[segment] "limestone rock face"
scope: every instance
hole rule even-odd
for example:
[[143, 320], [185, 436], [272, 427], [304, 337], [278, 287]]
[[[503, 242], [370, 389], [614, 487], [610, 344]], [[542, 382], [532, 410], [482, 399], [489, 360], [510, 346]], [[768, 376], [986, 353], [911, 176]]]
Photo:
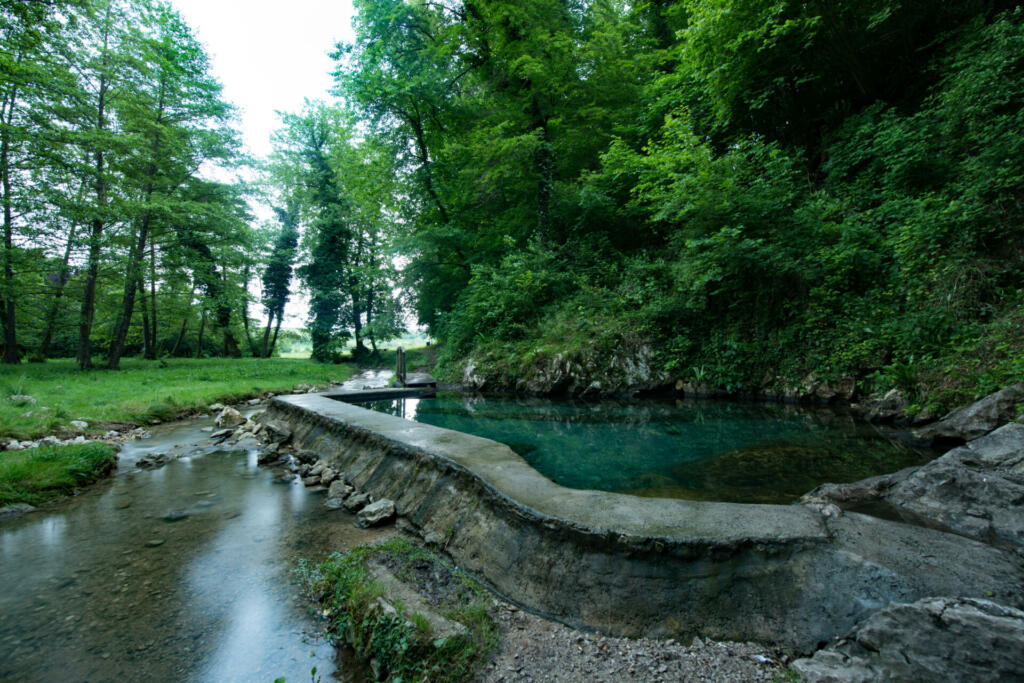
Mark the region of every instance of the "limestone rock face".
[[368, 504], [359, 511], [355, 524], [361, 528], [367, 528], [383, 524], [391, 520], [395, 515], [396, 510], [394, 501], [387, 499], [381, 499], [381, 500]]
[[921, 429], [916, 432], [920, 437], [936, 443], [948, 443], [970, 441], [978, 438], [1015, 419], [1024, 405], [1024, 383], [1018, 383], [988, 396], [972, 404], [953, 411], [937, 422]]
[[514, 389], [518, 392], [541, 395], [562, 394], [577, 396], [584, 395], [625, 395], [672, 385], [671, 377], [658, 366], [653, 349], [649, 345], [633, 345], [608, 353], [593, 349], [549, 355], [539, 353], [521, 375], [516, 377], [488, 375], [486, 363], [481, 364], [469, 359], [463, 369], [463, 384], [472, 389], [497, 388]]
[[893, 388], [881, 398], [867, 401], [868, 412], [867, 416], [870, 421], [882, 423], [892, 422], [905, 416], [905, 410], [907, 406], [907, 402], [899, 390]]
[[230, 407], [225, 407], [215, 419], [215, 425], [221, 428], [238, 426], [245, 423], [246, 419], [236, 410]]
[[805, 502], [828, 501], [847, 508], [856, 508], [863, 504], [884, 502], [907, 520], [948, 530], [989, 543], [1024, 550], [1024, 425], [1014, 422], [960, 447], [953, 449], [926, 465], [849, 484], [825, 484], [804, 497]]
[[911, 604], [893, 604], [857, 625], [847, 636], [809, 658], [797, 660], [792, 666], [807, 682], [853, 683], [879, 681], [954, 681], [1019, 680], [1024, 670], [1024, 612], [983, 599], [934, 597], [920, 600]]

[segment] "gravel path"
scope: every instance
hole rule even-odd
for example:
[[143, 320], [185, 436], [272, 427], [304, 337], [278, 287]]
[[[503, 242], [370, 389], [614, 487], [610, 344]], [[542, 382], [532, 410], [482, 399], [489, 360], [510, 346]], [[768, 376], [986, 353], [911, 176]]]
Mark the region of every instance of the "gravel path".
[[487, 683], [536, 681], [593, 682], [617, 683], [621, 681], [652, 683], [662, 681], [773, 681], [787, 679], [782, 656], [768, 647], [754, 644], [695, 640], [687, 646], [668, 640], [616, 638], [584, 633], [525, 612], [503, 603], [496, 611], [501, 633], [501, 642], [490, 663], [484, 666], [479, 679]]

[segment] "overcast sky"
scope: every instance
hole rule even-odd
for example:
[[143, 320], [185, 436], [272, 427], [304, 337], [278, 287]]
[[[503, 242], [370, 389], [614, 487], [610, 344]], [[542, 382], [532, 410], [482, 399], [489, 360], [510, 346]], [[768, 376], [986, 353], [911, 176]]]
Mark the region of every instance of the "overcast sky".
[[[351, 25], [353, 11], [351, 0], [171, 0], [205, 46], [211, 59], [212, 71], [224, 86], [224, 98], [240, 109], [240, 127], [247, 150], [260, 157], [270, 153], [270, 135], [279, 125], [278, 111], [298, 112], [305, 99], [326, 99], [333, 82], [331, 75], [334, 65], [328, 55], [339, 41], [351, 41], [354, 37]], [[285, 312], [285, 327], [303, 327], [308, 316], [308, 302], [302, 292], [294, 291]], [[259, 319], [263, 314], [262, 307], [254, 302], [249, 311]], [[265, 218], [269, 213], [267, 207], [253, 207], [258, 217]]]
[[351, 0], [171, 0], [204, 44], [211, 58], [213, 74], [224, 84], [224, 97], [241, 109], [241, 129], [249, 152], [262, 156], [270, 152], [270, 134], [278, 125], [277, 110], [298, 111], [305, 99], [326, 98], [332, 82], [333, 61], [327, 56], [338, 41], [352, 41], [351, 20], [353, 12]]

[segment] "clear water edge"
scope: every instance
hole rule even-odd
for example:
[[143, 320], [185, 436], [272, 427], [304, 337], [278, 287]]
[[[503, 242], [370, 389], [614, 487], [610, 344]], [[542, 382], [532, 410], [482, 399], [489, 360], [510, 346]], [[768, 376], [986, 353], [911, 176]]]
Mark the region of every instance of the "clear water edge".
[[442, 393], [433, 398], [370, 402], [364, 406], [416, 421], [485, 437], [507, 444], [541, 474], [566, 487], [622, 492], [636, 495], [754, 503], [787, 504], [822, 483], [852, 481], [923, 463], [937, 455], [933, 452], [912, 448], [898, 440], [894, 432], [878, 428], [841, 411], [764, 403], [680, 400], [590, 401], [497, 397]]

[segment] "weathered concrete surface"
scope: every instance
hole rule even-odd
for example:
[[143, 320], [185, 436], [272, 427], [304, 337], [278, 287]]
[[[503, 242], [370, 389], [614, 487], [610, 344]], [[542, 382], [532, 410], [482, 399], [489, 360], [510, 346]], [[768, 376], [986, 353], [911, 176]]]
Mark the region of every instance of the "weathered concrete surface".
[[397, 510], [422, 536], [435, 538], [457, 562], [518, 602], [571, 624], [620, 635], [702, 636], [778, 643], [807, 652], [893, 601], [909, 601], [936, 594], [985, 595], [1014, 606], [1024, 603], [1022, 558], [969, 539], [852, 514], [829, 519], [810, 506], [767, 506], [641, 498], [621, 494], [566, 489], [544, 478], [507, 447], [493, 441], [369, 411], [315, 394], [274, 398], [263, 419], [288, 423], [295, 447], [316, 452], [360, 490], [395, 502]]
[[928, 598], [911, 604], [895, 604], [865, 620], [839, 641], [809, 658], [798, 660], [791, 666], [809, 683], [873, 683], [877, 681], [1018, 681], [1024, 679], [1024, 612], [985, 600], [957, 598]]
[[826, 501], [850, 509], [882, 503], [892, 512], [909, 521], [951, 531], [992, 544], [1024, 551], [1024, 424], [1010, 423], [985, 436], [954, 449], [923, 466], [847, 484], [825, 484], [803, 498], [809, 501]]

